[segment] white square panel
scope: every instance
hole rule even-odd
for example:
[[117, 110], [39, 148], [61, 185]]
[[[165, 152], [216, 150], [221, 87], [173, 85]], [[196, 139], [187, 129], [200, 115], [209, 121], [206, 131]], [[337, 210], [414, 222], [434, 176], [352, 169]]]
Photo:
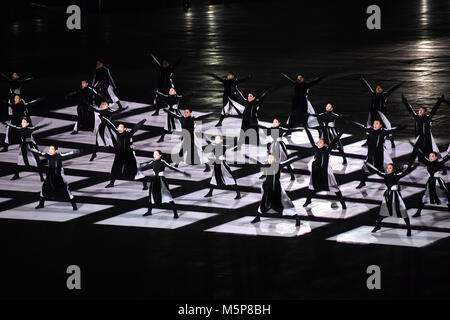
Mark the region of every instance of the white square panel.
[[396, 246], [417, 247], [424, 247], [444, 238], [450, 236], [450, 233], [427, 231], [412, 230], [412, 235], [409, 237], [406, 236], [407, 229], [396, 229], [383, 227], [375, 233], [370, 233], [374, 226], [362, 226], [360, 227], [338, 235], [327, 239], [333, 241], [352, 244], [376, 244]]
[[125, 213], [102, 221], [96, 222], [96, 224], [105, 225], [148, 228], [171, 229], [176, 229], [216, 215], [216, 214], [211, 213], [184, 211], [178, 211], [179, 216], [178, 220], [173, 218], [173, 212], [169, 209], [152, 209], [152, 216], [142, 216], [148, 209], [143, 208]]
[[238, 200], [233, 200], [236, 195], [235, 191], [229, 190], [214, 189], [212, 197], [207, 198], [203, 197], [208, 193], [209, 189], [207, 188], [201, 190], [187, 194], [176, 198], [174, 203], [186, 205], [190, 205], [213, 208], [238, 209], [246, 206], [250, 204], [256, 203], [261, 201], [261, 194], [257, 193], [241, 192], [241, 196], [242, 198]]
[[[418, 208], [408, 209], [408, 214], [410, 218], [410, 223], [414, 226], [433, 227], [437, 228], [450, 229], [450, 211], [443, 211], [427, 209], [423, 209], [420, 217], [412, 217], [416, 212]], [[384, 219], [383, 218], [383, 222], [390, 223], [397, 223], [400, 225], [404, 225], [404, 220], [392, 217], [388, 217]]]
[[294, 237], [297, 237], [309, 233], [314, 229], [321, 227], [327, 224], [326, 222], [305, 221], [301, 221], [301, 225], [298, 227], [295, 226], [295, 219], [289, 219], [261, 217], [261, 221], [257, 223], [250, 223], [255, 218], [251, 216], [246, 216], [206, 230], [208, 232], [228, 233], [233, 234], [256, 236]]
[[373, 208], [378, 207], [378, 205], [361, 203], [346, 201], [347, 209], [343, 209], [339, 201], [335, 200], [316, 199], [312, 198], [312, 203], [306, 207], [302, 207], [306, 200], [306, 198], [300, 198], [302, 199], [294, 200], [294, 204], [297, 209], [298, 214], [302, 216], [306, 216], [322, 218], [337, 219], [347, 219], [360, 214], [367, 212]]
[[143, 188], [142, 182], [138, 181], [132, 181], [116, 180], [114, 187], [110, 188], [104, 188], [109, 182], [104, 182], [72, 192], [76, 196], [81, 196], [99, 198], [119, 199], [128, 200], [136, 200], [140, 199], [144, 197], [148, 197], [150, 191], [146, 190], [142, 190]]
[[109, 208], [110, 206], [105, 205], [81, 203], [77, 203], [78, 210], [74, 211], [70, 202], [63, 202], [45, 201], [45, 207], [41, 209], [35, 209], [39, 202], [36, 202], [15, 208], [0, 212], [0, 218], [5, 219], [33, 220], [40, 221], [44, 221], [63, 222], [67, 221]]

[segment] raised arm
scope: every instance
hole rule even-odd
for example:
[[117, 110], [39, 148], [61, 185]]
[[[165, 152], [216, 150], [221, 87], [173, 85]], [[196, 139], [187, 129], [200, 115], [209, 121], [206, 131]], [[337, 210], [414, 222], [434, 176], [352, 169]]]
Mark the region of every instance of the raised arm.
[[196, 116], [194, 120], [197, 121], [203, 120], [204, 119], [214, 114], [214, 112], [211, 112], [200, 116]]
[[33, 131], [33, 132], [41, 129], [49, 125], [50, 125], [50, 123], [46, 123], [44, 124], [32, 127], [28, 127], [29, 129]]
[[402, 178], [409, 174], [417, 168], [417, 165], [411, 164], [409, 163], [407, 167], [400, 172], [396, 173], [396, 175], [400, 178]]
[[109, 128], [115, 132], [117, 132], [117, 129], [115, 125], [108, 119], [102, 116], [100, 116], [101, 121]]
[[397, 132], [402, 130], [407, 127], [405, 125], [399, 125], [401, 126], [392, 127], [391, 129], [381, 128], [387, 133], [385, 134], [389, 134], [392, 133]]
[[157, 90], [155, 90], [155, 93], [160, 96], [168, 98], [166, 97], [169, 97], [169, 95], [163, 93]]
[[331, 151], [336, 143], [338, 142], [343, 133], [344, 132], [340, 132], [337, 136], [336, 135], [330, 143], [328, 147], [329, 150]]
[[259, 101], [261, 101], [267, 96], [268, 92], [272, 90], [272, 88], [269, 88], [265, 90], [257, 99]]
[[386, 97], [393, 93], [396, 90], [405, 83], [404, 82], [405, 81], [400, 82], [399, 84], [395, 85], [387, 90], [386, 91], [385, 97], [386, 95]]
[[132, 136], [133, 135], [143, 126], [143, 125], [146, 121], [146, 119], [143, 119], [135, 125], [134, 126], [131, 130], [130, 132]]
[[175, 113], [172, 111], [166, 109], [162, 109], [163, 111], [168, 113], [172, 116], [180, 120], [184, 118], [182, 115], [179, 115]]
[[414, 110], [412, 106], [411, 106], [404, 95], [403, 93], [402, 96], [402, 101], [406, 108], [409, 113], [414, 117], [418, 116], [417, 115], [417, 114]]
[[374, 92], [372, 88], [365, 78], [362, 76], [361, 75], [361, 79], [369, 92], [373, 94]]
[[182, 56], [181, 55], [177, 61], [176, 61], [174, 65], [172, 65], [172, 70], [173, 70], [178, 67], [182, 60]]
[[96, 91], [93, 87], [89, 86], [88, 88], [91, 90], [94, 95], [102, 99], [102, 101], [108, 101], [108, 99]]
[[324, 77], [319, 77], [309, 82], [306, 82], [306, 84], [308, 88], [313, 86], [317, 84], [322, 81]]
[[222, 84], [223, 82], [224, 84], [225, 80], [216, 75], [212, 73], [208, 73], [206, 74], [221, 82]]
[[32, 148], [28, 147], [27, 149], [34, 154], [39, 155], [37, 156], [45, 157], [46, 155], [46, 153], [40, 151], [34, 148]]
[[369, 171], [370, 171], [382, 177], [385, 177], [386, 175], [386, 173], [382, 172], [375, 167], [371, 164], [367, 162], [365, 162], [365, 164]]
[[62, 160], [66, 160], [71, 157], [80, 153], [80, 151], [79, 150], [76, 150], [67, 152], [63, 153], [60, 153], [60, 155], [62, 159]]
[[251, 78], [251, 75], [247, 75], [246, 77], [242, 78], [236, 80], [238, 84], [239, 84], [248, 80]]
[[29, 106], [31, 106], [40, 102], [44, 100], [44, 97], [40, 97], [40, 98], [33, 100], [27, 103], [24, 100], [24, 105], [28, 107]]
[[305, 129], [305, 130], [311, 145], [313, 148], [317, 148], [317, 147], [314, 140], [312, 135], [310, 131], [306, 126]]
[[157, 58], [151, 53], [151, 56], [153, 60], [159, 68], [160, 66], [161, 68], [161, 65]]
[[430, 113], [429, 116], [431, 119], [435, 115], [441, 104], [445, 99], [444, 100], [444, 95], [442, 95], [437, 101]]
[[368, 128], [362, 124], [358, 122], [354, 121], [350, 121], [350, 123], [361, 129], [364, 129], [362, 130], [367, 131]]
[[281, 73], [281, 76], [286, 79], [293, 84], [297, 83], [291, 78], [284, 73]]

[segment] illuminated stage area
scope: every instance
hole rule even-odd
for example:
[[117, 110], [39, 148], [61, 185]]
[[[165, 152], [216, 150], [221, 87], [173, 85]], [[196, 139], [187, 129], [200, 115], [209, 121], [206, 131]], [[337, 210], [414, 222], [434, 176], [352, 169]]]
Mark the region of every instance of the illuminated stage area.
[[[78, 208], [74, 211], [70, 201], [46, 199], [44, 208], [37, 209], [43, 184], [36, 167], [27, 167], [14, 178], [20, 145], [12, 142], [0, 155], [0, 240], [3, 244], [0, 277], [2, 299], [102, 299], [106, 298], [147, 299], [361, 299], [450, 298], [450, 210], [444, 201], [440, 204], [425, 203], [420, 216], [415, 216], [430, 177], [426, 165], [413, 157], [412, 172], [400, 179], [399, 186], [411, 228], [410, 236], [404, 219], [393, 215], [383, 219], [377, 232], [372, 232], [385, 205], [384, 195], [387, 188], [382, 177], [371, 170], [365, 186], [358, 188], [369, 147], [365, 132], [351, 121], [366, 125], [373, 97], [361, 79], [362, 75], [374, 90], [378, 83], [387, 89], [401, 83], [389, 96], [386, 112], [394, 131], [395, 149], [387, 136], [385, 148], [396, 168], [406, 167], [412, 155], [417, 156], [414, 119], [402, 100], [402, 93], [417, 113], [421, 106], [431, 111], [441, 95], [445, 95], [432, 121], [432, 133], [440, 153], [438, 161], [446, 160], [450, 138], [450, 23], [450, 4], [446, 1], [381, 2], [381, 29], [371, 30], [366, 26], [368, 2], [345, 8], [334, 2], [321, 1], [309, 3], [235, 1], [227, 2], [193, 1], [188, 11], [169, 1], [139, 9], [132, 2], [127, 10], [106, 1], [102, 8], [81, 3], [81, 30], [67, 30], [65, 6], [48, 2], [36, 9], [32, 4], [22, 4], [26, 16], [17, 16], [17, 8], [10, 8], [3, 32], [5, 46], [0, 71], [8, 77], [14, 72], [35, 78], [22, 86], [21, 95], [26, 102], [44, 96], [43, 100], [28, 108], [33, 126], [46, 125], [32, 135], [40, 152], [50, 152], [56, 144], [60, 154], [75, 152], [62, 160], [63, 176]], [[131, 138], [137, 164], [155, 159], [155, 149], [169, 165], [181, 146], [180, 120], [175, 119], [177, 129], [159, 140], [166, 127], [168, 102], [153, 99], [162, 79], [151, 54], [160, 62], [166, 58], [173, 64], [182, 57], [174, 70], [171, 84], [182, 97], [179, 104], [180, 115], [191, 108], [193, 117], [202, 117], [198, 149], [205, 148], [220, 134], [226, 144], [239, 142], [242, 115], [229, 116], [217, 127], [222, 108], [223, 84], [208, 73], [224, 78], [232, 70], [238, 78], [251, 77], [237, 86], [245, 98], [250, 91], [258, 98], [269, 87], [267, 95], [258, 102], [259, 146], [251, 144], [228, 150], [223, 154], [238, 185], [218, 186], [208, 198], [212, 173], [203, 166], [182, 163], [175, 168], [166, 168], [163, 179], [154, 176], [149, 188], [163, 188], [154, 181], [166, 181], [178, 213], [176, 220], [170, 202], [155, 206], [148, 216], [149, 192], [140, 181], [118, 178], [112, 188], [104, 188], [110, 182], [120, 133], [113, 147], [100, 147], [92, 159], [98, 137], [93, 131], [81, 130], [74, 134], [74, 124], [81, 121], [80, 110], [67, 94], [80, 88], [81, 79], [95, 87], [96, 60], [101, 60], [110, 70], [123, 111], [110, 120], [131, 129], [141, 120], [146, 119]], [[295, 89], [281, 74], [294, 78], [301, 73], [307, 81], [324, 77], [308, 91], [308, 99], [317, 113], [326, 112], [325, 105], [332, 104], [336, 113], [346, 116], [336, 121], [347, 164], [337, 150], [332, 150], [328, 161], [347, 207], [343, 208], [339, 196], [331, 190], [317, 190], [308, 206], [304, 206], [309, 194], [316, 148], [312, 148], [304, 123], [291, 126], [300, 129], [283, 137], [288, 157], [299, 157], [292, 164], [292, 174], [284, 167], [278, 179], [299, 218], [271, 210], [254, 223], [266, 185], [258, 164], [267, 161], [267, 144], [272, 140], [265, 128], [272, 127], [274, 117], [286, 128]], [[70, 290], [66, 285], [68, 265], [80, 267], [82, 290]], [[382, 289], [372, 291], [367, 284], [369, 265], [380, 268]], [[10, 94], [7, 80], [0, 83], [5, 122], [13, 121], [6, 101], [16, 94]], [[6, 126], [0, 124], [0, 148], [5, 146]], [[311, 127], [312, 140], [318, 141], [324, 133]], [[440, 169], [436, 175], [448, 184], [448, 175]], [[120, 107], [112, 96], [111, 111]], [[94, 130], [107, 120], [95, 120]], [[142, 173], [152, 176], [154, 168]]]

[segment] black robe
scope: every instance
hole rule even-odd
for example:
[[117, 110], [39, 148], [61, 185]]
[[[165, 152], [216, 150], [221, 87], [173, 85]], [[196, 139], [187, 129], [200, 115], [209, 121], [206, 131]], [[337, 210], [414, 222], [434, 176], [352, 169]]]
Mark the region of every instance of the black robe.
[[76, 98], [77, 102], [77, 121], [75, 130], [80, 131], [94, 131], [95, 127], [95, 116], [93, 108], [93, 99], [95, 96], [103, 99], [106, 101], [107, 99], [98, 94], [93, 88], [89, 87], [84, 87], [86, 88], [81, 88], [76, 91], [70, 93], [66, 95], [66, 98]]
[[291, 79], [287, 75], [283, 74], [281, 75], [294, 85], [294, 95], [292, 99], [292, 108], [291, 113], [288, 120], [288, 127], [296, 127], [300, 125], [307, 126], [308, 120], [308, 93], [310, 88], [315, 85], [319, 83], [322, 79], [322, 77], [316, 79], [309, 82], [304, 81], [300, 83]]
[[13, 131], [17, 131], [19, 134], [21, 139], [20, 142], [20, 146], [17, 165], [21, 165], [22, 161], [24, 166], [32, 166], [39, 167], [39, 155], [33, 153], [29, 151], [29, 148], [32, 149], [38, 150], [38, 147], [34, 140], [32, 136], [33, 132], [43, 127], [43, 126], [32, 127], [30, 126], [24, 127], [26, 128], [16, 126], [9, 123], [6, 123], [8, 127], [12, 128]]
[[209, 159], [209, 163], [213, 163], [213, 169], [211, 175], [210, 184], [215, 186], [236, 185], [236, 180], [231, 170], [231, 169], [226, 161], [225, 156], [227, 150], [233, 147], [224, 145], [223, 142], [218, 144], [212, 141], [205, 149], [205, 153], [209, 153], [213, 156]]
[[[342, 119], [345, 117], [332, 111], [330, 112], [327, 111], [322, 113], [311, 115], [316, 117], [319, 123], [319, 127], [320, 137], [324, 139], [325, 143], [328, 144], [338, 135], [338, 131], [336, 130], [335, 123], [337, 119]], [[342, 141], [338, 140], [335, 146], [339, 149], [343, 149]]]
[[111, 86], [113, 90], [117, 89], [109, 70], [107, 67], [104, 66], [100, 68], [96, 68], [94, 76], [92, 83], [93, 88], [98, 94], [96, 97], [96, 104], [101, 104], [100, 97], [107, 98], [109, 104], [110, 103], [114, 102], [111, 96], [108, 91], [109, 86]]
[[228, 79], [227, 78], [223, 79], [216, 75], [211, 73], [207, 74], [211, 76], [215, 79], [222, 83], [224, 87], [223, 94], [223, 105], [222, 103], [223, 109], [230, 101], [230, 99], [237, 102], [239, 98], [242, 94], [239, 90], [238, 87], [239, 84], [251, 78], [248, 76], [240, 79], [236, 78]]
[[427, 204], [440, 204], [440, 197], [446, 198], [448, 204], [450, 203], [449, 192], [444, 179], [435, 176], [439, 171], [444, 170], [445, 164], [450, 158], [450, 154], [448, 154], [444, 157], [442, 159], [438, 159], [434, 161], [430, 161], [419, 149], [419, 159], [422, 163], [426, 165], [429, 176], [426, 185], [425, 191], [422, 198], [422, 203]]

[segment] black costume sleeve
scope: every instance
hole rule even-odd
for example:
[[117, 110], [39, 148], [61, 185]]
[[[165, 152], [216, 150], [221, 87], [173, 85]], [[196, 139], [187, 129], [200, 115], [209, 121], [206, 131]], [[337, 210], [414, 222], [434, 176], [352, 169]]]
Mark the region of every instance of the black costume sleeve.
[[221, 82], [222, 84], [223, 82], [224, 84], [225, 80], [216, 75], [212, 73], [208, 73], [206, 74]]
[[409, 103], [404, 95], [402, 93], [402, 101], [406, 108], [409, 113], [414, 117], [418, 116], [417, 115], [417, 114], [414, 110], [413, 108]]
[[13, 124], [6, 122], [5, 121], [5, 125], [13, 129], [20, 130], [21, 128], [21, 127], [13, 125]]
[[161, 67], [161, 65], [157, 58], [151, 53], [151, 56], [154, 61], [158, 67]]
[[139, 122], [131, 129], [130, 134], [133, 135], [141, 128], [146, 121], [146, 119], [143, 119]]
[[80, 153], [80, 151], [78, 150], [73, 150], [75, 151], [71, 151], [63, 153], [59, 153], [61, 157], [62, 160], [66, 160], [71, 157]]
[[49, 125], [50, 125], [50, 123], [46, 123], [44, 124], [32, 127], [28, 127], [30, 130], [35, 131], [39, 130]]
[[11, 79], [4, 74], [5, 73], [0, 72], [0, 75], [4, 78], [9, 82], [10, 80]]
[[103, 123], [109, 128], [115, 132], [117, 132], [117, 128], [116, 127], [110, 120], [102, 116], [100, 118]]
[[139, 165], [139, 169], [142, 171], [149, 170], [147, 169], [152, 169], [154, 164], [155, 159], [151, 159], [153, 160], [150, 160], [146, 162], [144, 162]]
[[360, 128], [361, 129], [362, 129], [366, 131], [367, 131], [368, 128], [362, 124], [355, 121], [350, 121], [350, 123]]
[[238, 84], [239, 84], [248, 80], [251, 78], [251, 75], [247, 75], [246, 77], [236, 80]]
[[295, 81], [291, 78], [285, 74], [283, 73], [281, 73], [282, 78], [283, 77], [293, 84], [297, 83], [295, 82], [297, 81]]
[[190, 176], [192, 175], [180, 169], [173, 166], [172, 166], [165, 161], [163, 159], [162, 161], [165, 165], [166, 167], [170, 169], [178, 172], [181, 173], [186, 176]]
[[341, 132], [336, 136], [335, 136], [331, 142], [329, 144], [328, 148], [331, 152], [331, 149], [333, 149], [333, 146], [338, 142], [340, 138], [343, 134], [343, 132]]
[[41, 96], [40, 98], [33, 100], [29, 102], [28, 103], [24, 102], [24, 105], [28, 107], [29, 106], [35, 105], [36, 104], [44, 100], [43, 96], [42, 98]]
[[194, 120], [197, 121], [201, 120], [210, 116], [214, 114], [214, 112], [212, 112], [199, 116], [195, 117]]
[[309, 88], [317, 84], [322, 81], [324, 77], [319, 77], [309, 82], [306, 82], [307, 87]]
[[361, 79], [368, 90], [372, 95], [374, 92], [372, 88], [365, 78], [362, 76], [361, 75]]
[[435, 115], [439, 108], [441, 104], [444, 100], [444, 95], [442, 95], [437, 101], [430, 113], [429, 115], [430, 119]]
[[182, 120], [184, 117], [181, 115], [179, 115], [175, 113], [172, 111], [165, 109], [163, 109], [163, 111], [168, 113], [172, 116], [180, 120]]
[[305, 130], [306, 132], [311, 145], [315, 150], [317, 147], [311, 133], [309, 129], [305, 127]]
[[367, 165], [368, 170], [382, 177], [385, 177], [386, 175], [386, 173], [382, 172], [375, 167], [371, 164], [367, 162], [365, 162], [366, 167]]
[[405, 83], [403, 82], [405, 81], [398, 83], [400, 84], [395, 85], [387, 90], [386, 93], [385, 97], [386, 95], [386, 97], [393, 93], [396, 90]]
[[37, 149], [28, 147], [27, 149], [34, 154], [38, 156], [45, 157], [46, 159], [47, 153], [41, 152], [38, 150]]
[[294, 156], [282, 162], [280, 162], [280, 166], [283, 167], [284, 167], [300, 159], [298, 155]]
[[265, 90], [257, 99], [259, 101], [261, 101], [267, 96], [268, 92], [273, 88], [269, 88]]

